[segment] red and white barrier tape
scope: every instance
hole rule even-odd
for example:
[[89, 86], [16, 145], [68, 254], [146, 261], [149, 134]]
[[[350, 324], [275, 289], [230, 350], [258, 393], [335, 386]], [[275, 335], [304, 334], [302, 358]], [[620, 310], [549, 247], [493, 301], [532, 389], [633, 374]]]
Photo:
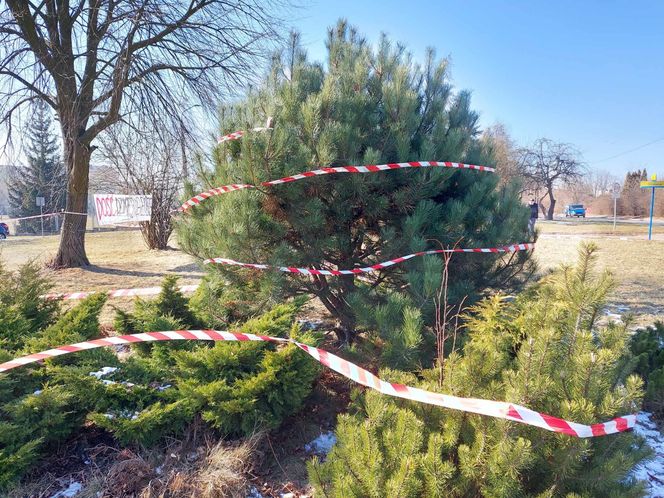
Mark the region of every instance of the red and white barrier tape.
[[46, 218], [65, 214], [85, 216], [88, 216], [88, 214], [84, 213], [64, 211], [47, 213], [42, 214], [29, 216], [16, 218], [0, 219], [0, 222], [15, 222], [23, 220], [43, 218]]
[[264, 264], [248, 263], [244, 263], [226, 258], [212, 258], [204, 260], [204, 264], [217, 264], [234, 265], [256, 269], [267, 269], [274, 268], [283, 272], [295, 273], [307, 275], [326, 275], [330, 276], [353, 275], [372, 272], [387, 268], [394, 265], [419, 256], [446, 253], [494, 253], [513, 252], [534, 249], [535, 243], [521, 243], [501, 247], [489, 248], [461, 248], [434, 250], [423, 251], [403, 256], [367, 267], [356, 268], [348, 270], [329, 270], [308, 268], [286, 267], [273, 266]]
[[[218, 143], [222, 143], [228, 141], [236, 140], [242, 138], [247, 131], [241, 130], [223, 136], [218, 139]], [[273, 130], [271, 127], [256, 127], [248, 131], [253, 131], [257, 132]]]
[[[287, 267], [274, 267], [280, 271], [310, 275], [327, 275], [331, 276], [346, 275], [353, 275], [371, 272], [386, 268], [418, 256], [446, 253], [494, 253], [513, 252], [534, 249], [535, 243], [521, 243], [501, 247], [489, 248], [460, 248], [424, 251], [411, 254], [373, 265], [369, 267], [357, 268], [350, 270], [328, 270]], [[157, 295], [162, 291], [162, 287], [148, 287], [144, 288], [130, 288], [105, 291], [110, 298], [116, 298]], [[83, 291], [68, 293], [52, 293], [39, 296], [44, 299], [76, 300], [83, 299], [99, 291]], [[204, 261], [205, 264], [221, 264], [234, 265], [258, 269], [269, 269], [273, 266], [262, 264], [244, 263], [225, 258], [212, 258]], [[194, 292], [198, 288], [198, 284], [181, 286], [177, 288], [184, 293]]]
[[[258, 186], [271, 186], [300, 180], [311, 177], [331, 174], [344, 173], [371, 173], [398, 169], [411, 168], [438, 167], [448, 168], [469, 169], [491, 172], [495, 172], [494, 168], [483, 166], [452, 162], [428, 161], [413, 161], [415, 162], [391, 163], [378, 165], [327, 167], [281, 178], [276, 180], [261, 182]], [[207, 191], [199, 193], [182, 204], [178, 211], [185, 211], [194, 206], [211, 197], [223, 194], [232, 191], [259, 187], [255, 185], [243, 184], [232, 184], [211, 189]]]
[[386, 382], [364, 369], [327, 351], [288, 339], [266, 336], [210, 330], [181, 330], [177, 331], [152, 332], [102, 338], [59, 347], [19, 358], [0, 364], [0, 373], [31, 363], [71, 353], [106, 346], [143, 342], [182, 340], [241, 341], [265, 341], [294, 344], [319, 362], [355, 382], [388, 395], [447, 408], [518, 422], [548, 430], [582, 438], [606, 435], [625, 431], [634, 427], [637, 415], [628, 415], [616, 418], [608, 422], [586, 425], [568, 421], [542, 413], [537, 412], [513, 403], [471, 398], [464, 398], [432, 392], [400, 384]]
[[[147, 296], [158, 295], [162, 289], [161, 287], [148, 287], [146, 288], [140, 288], [118, 289], [106, 291], [108, 297], [115, 298], [141, 296]], [[66, 300], [76, 300], [83, 299], [93, 294], [98, 293], [97, 291], [86, 291], [84, 292], [62, 293], [53, 293], [40, 296], [41, 298], [49, 300], [55, 299]], [[198, 288], [198, 285], [187, 285], [178, 287], [182, 293], [193, 292]]]

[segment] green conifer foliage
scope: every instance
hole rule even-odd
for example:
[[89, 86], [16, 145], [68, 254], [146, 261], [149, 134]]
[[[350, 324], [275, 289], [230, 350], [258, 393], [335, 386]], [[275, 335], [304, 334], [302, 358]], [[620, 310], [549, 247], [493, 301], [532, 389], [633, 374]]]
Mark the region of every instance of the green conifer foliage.
[[[177, 434], [199, 414], [204, 420], [225, 435], [248, 435], [260, 428], [273, 428], [299, 408], [310, 391], [319, 367], [293, 345], [281, 346], [261, 342], [237, 344], [231, 343], [176, 342], [151, 344], [149, 348], [136, 345], [137, 353], [123, 361], [117, 377], [134, 384], [130, 389], [117, 385], [99, 386], [105, 391], [90, 420], [110, 431], [123, 443], [153, 444], [167, 434]], [[167, 279], [160, 297], [151, 302], [138, 300], [136, 314], [120, 313], [115, 325], [132, 327], [124, 332], [172, 330], [174, 325], [188, 326], [186, 321], [191, 312], [186, 298]], [[315, 344], [318, 338], [310, 334], [303, 334], [295, 323], [295, 316], [298, 306], [297, 302], [277, 306], [260, 316], [246, 322], [238, 328], [245, 333], [297, 338], [309, 344]], [[167, 309], [178, 310], [174, 315], [162, 316]], [[165, 302], [181, 304], [172, 308], [164, 308]]]
[[[180, 434], [197, 416], [224, 435], [245, 435], [259, 429], [277, 427], [284, 418], [298, 410], [311, 389], [320, 367], [295, 346], [260, 342], [242, 343], [214, 343], [199, 341], [180, 341], [154, 344], [149, 347], [135, 349], [128, 357], [120, 359], [112, 348], [100, 348], [57, 357], [0, 374], [0, 490], [5, 489], [22, 476], [42, 457], [91, 422], [110, 431], [121, 444], [153, 444], [167, 435]], [[6, 284], [0, 292], [0, 362], [53, 347], [93, 339], [100, 335], [98, 316], [107, 298], [103, 293], [94, 294], [63, 314], [57, 302], [38, 298], [51, 287], [34, 266], [29, 265], [14, 274], [0, 269], [0, 277]], [[137, 299], [134, 312], [118, 312], [116, 326], [124, 333], [166, 330], [203, 326], [202, 319], [177, 288], [175, 279], [165, 279], [161, 294], [151, 301]], [[319, 337], [302, 333], [295, 322], [295, 315], [301, 303], [295, 301], [275, 307], [238, 327], [246, 333], [296, 338], [310, 344], [316, 344]], [[103, 367], [115, 367], [104, 372]]]
[[[273, 132], [249, 132], [241, 139], [218, 146], [214, 152], [214, 171], [202, 174], [202, 188], [235, 183], [256, 183], [322, 167], [424, 160], [442, 160], [491, 165], [478, 140], [478, 115], [470, 108], [470, 93], [452, 91], [446, 60], [438, 60], [430, 50], [423, 65], [416, 64], [402, 46], [382, 37], [375, 49], [343, 21], [329, 31], [327, 64], [308, 61], [295, 35], [289, 52], [275, 59], [269, 77], [243, 101], [222, 113], [221, 132], [252, 128], [273, 117]], [[303, 267], [350, 268], [369, 265], [415, 251], [458, 243], [465, 247], [485, 247], [525, 241], [527, 216], [513, 186], [498, 187], [498, 175], [474, 171], [427, 168], [365, 174], [328, 175], [263, 189], [234, 192], [207, 200], [181, 219], [177, 229], [183, 250], [202, 258], [222, 256], [244, 261]], [[220, 267], [215, 270], [232, 290], [224, 301], [244, 301], [260, 307], [288, 296], [314, 293], [340, 322], [340, 336], [352, 340], [356, 322], [350, 303], [363, 285], [351, 277], [303, 277], [279, 273]], [[460, 255], [451, 262], [450, 300], [457, 303], [466, 294], [472, 298], [488, 287], [513, 283], [528, 255], [522, 253], [511, 257], [488, 255]], [[406, 289], [417, 304], [429, 302], [440, 281], [441, 260], [421, 257], [368, 276], [373, 288]], [[374, 306], [377, 292], [360, 292], [361, 306]], [[424, 309], [424, 320], [429, 319], [430, 309]]]
[[[338, 442], [324, 463], [315, 460], [309, 466], [309, 476], [319, 496], [336, 497], [424, 496], [457, 497], [475, 496], [490, 497], [619, 497], [642, 496], [642, 487], [628, 478], [631, 469], [649, 453], [641, 440], [631, 432], [583, 440], [516, 423], [392, 398], [369, 390], [356, 402], [354, 413], [340, 416], [337, 431]], [[476, 305], [468, 322], [468, 339], [462, 354], [454, 353], [447, 359], [441, 386], [437, 370], [423, 370], [419, 376], [385, 369], [380, 375], [392, 381], [459, 396], [509, 401], [570, 420], [589, 424], [638, 411], [643, 383], [630, 372], [634, 363], [628, 349], [629, 333], [625, 325], [598, 326], [596, 320], [613, 283], [608, 275], [594, 271], [594, 246], [583, 246], [577, 266], [561, 268], [510, 304], [495, 296]]]
[[[95, 404], [96, 398], [92, 396], [95, 380], [88, 373], [103, 366], [118, 363], [115, 355], [109, 350], [99, 349], [61, 358], [46, 360], [44, 366], [30, 365], [0, 376], [0, 490], [19, 477], [43, 454], [81, 428], [87, 414]], [[58, 301], [45, 301], [38, 297], [51, 287], [34, 265], [27, 265], [14, 274], [0, 270], [0, 277], [4, 283], [0, 296], [0, 361], [47, 349], [54, 346], [73, 343], [99, 336], [98, 316], [105, 299], [103, 294], [93, 295], [61, 316]]]
[[[8, 181], [8, 192], [12, 215], [16, 217], [26, 217], [40, 214], [40, 208], [36, 204], [36, 196], [44, 197], [45, 203], [43, 207], [44, 213], [58, 212], [65, 208], [66, 186], [67, 181], [65, 168], [60, 156], [60, 147], [57, 137], [52, 130], [52, 120], [49, 107], [40, 100], [34, 106], [34, 114], [26, 133], [27, 137], [27, 144], [25, 150], [28, 161], [27, 165], [18, 168], [12, 172]], [[32, 233], [38, 233], [41, 229], [41, 223], [39, 219], [32, 219], [19, 222], [21, 231]], [[56, 221], [54, 217], [44, 219], [44, 229], [48, 232], [56, 232]]]
[[637, 330], [631, 339], [630, 347], [637, 360], [636, 372], [646, 381], [646, 408], [653, 411], [660, 418], [664, 417], [664, 323], [658, 321], [652, 326]]

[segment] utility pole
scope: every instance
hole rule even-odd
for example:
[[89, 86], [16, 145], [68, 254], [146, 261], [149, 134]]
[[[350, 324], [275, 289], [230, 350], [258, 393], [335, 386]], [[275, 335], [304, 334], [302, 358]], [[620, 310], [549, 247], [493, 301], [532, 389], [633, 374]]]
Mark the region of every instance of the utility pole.
[[613, 232], [615, 232], [616, 227], [617, 205], [617, 200], [620, 196], [620, 191], [621, 187], [620, 183], [616, 182], [613, 184], [612, 193], [614, 203]]

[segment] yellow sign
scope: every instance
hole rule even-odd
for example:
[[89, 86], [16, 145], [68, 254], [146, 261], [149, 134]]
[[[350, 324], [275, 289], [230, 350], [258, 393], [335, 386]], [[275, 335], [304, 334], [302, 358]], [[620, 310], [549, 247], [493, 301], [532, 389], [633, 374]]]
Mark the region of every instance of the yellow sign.
[[642, 181], [641, 180], [640, 185], [641, 188], [664, 187], [664, 181]]

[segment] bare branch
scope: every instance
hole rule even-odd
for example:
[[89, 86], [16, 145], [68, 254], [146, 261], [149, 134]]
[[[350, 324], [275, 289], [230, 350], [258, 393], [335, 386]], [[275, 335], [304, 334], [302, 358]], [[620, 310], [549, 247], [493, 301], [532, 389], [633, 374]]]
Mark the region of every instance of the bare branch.
[[531, 147], [521, 149], [519, 153], [520, 157], [519, 162], [521, 171], [527, 182], [530, 189], [545, 192], [544, 196], [549, 195], [549, 205], [547, 215], [548, 220], [553, 218], [556, 201], [553, 189], [563, 184], [569, 185], [579, 181], [586, 172], [586, 167], [581, 158], [581, 154], [572, 145], [564, 143], [557, 143], [545, 138], [540, 138]]
[[[278, 11], [283, 5], [280, 0], [64, 0], [8, 0], [0, 4], [0, 123], [12, 131], [11, 121], [34, 99], [44, 100], [56, 111], [63, 135], [64, 157], [69, 174], [67, 211], [80, 212], [86, 208], [90, 156], [97, 146], [92, 143], [119, 121], [132, 129], [138, 129], [148, 122], [150, 129], [164, 128], [188, 132], [194, 113], [215, 111], [220, 99], [231, 90], [249, 84], [281, 33]], [[69, 266], [61, 254], [64, 243], [75, 246], [76, 261], [86, 263], [80, 216], [80, 220], [64, 219], [61, 247], [55, 266]]]

